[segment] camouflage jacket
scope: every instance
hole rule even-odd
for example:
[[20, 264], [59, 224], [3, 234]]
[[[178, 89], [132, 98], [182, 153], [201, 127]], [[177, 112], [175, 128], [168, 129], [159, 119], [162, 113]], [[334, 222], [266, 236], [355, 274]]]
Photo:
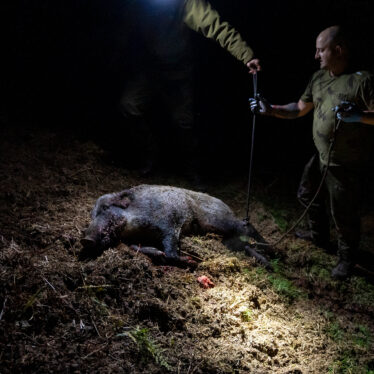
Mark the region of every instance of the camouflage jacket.
[[242, 38], [238, 31], [237, 31], [228, 23], [221, 20], [217, 11], [211, 7], [210, 3], [204, 0], [186, 0], [185, 4], [184, 21], [187, 26], [193, 30], [202, 34], [207, 38], [212, 39], [216, 41], [236, 58], [245, 64], [253, 58], [253, 51]]
[[[242, 38], [240, 34], [229, 23], [222, 21], [217, 11], [205, 0], [130, 0], [130, 4], [127, 22], [131, 38], [135, 51], [148, 54], [146, 58], [153, 58], [149, 63], [172, 64], [178, 63], [189, 56], [188, 28], [193, 30], [218, 43], [237, 59], [245, 64], [253, 58], [253, 51]], [[146, 47], [145, 51], [141, 51], [142, 45]]]

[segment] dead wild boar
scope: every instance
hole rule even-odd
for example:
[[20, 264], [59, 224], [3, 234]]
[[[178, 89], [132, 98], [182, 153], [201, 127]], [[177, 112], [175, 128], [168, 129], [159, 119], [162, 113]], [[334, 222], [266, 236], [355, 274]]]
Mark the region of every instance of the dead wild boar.
[[[250, 224], [245, 225], [241, 220], [237, 219], [231, 209], [222, 201], [207, 194], [170, 186], [154, 185], [139, 185], [119, 192], [103, 195], [97, 201], [91, 214], [92, 222], [84, 233], [84, 237], [81, 241], [83, 248], [83, 257], [93, 256], [112, 246], [117, 245], [120, 241], [129, 244], [141, 244], [141, 248], [148, 246], [155, 246], [162, 249], [164, 256], [169, 259], [178, 259], [178, 243], [181, 235], [197, 235], [209, 233], [215, 233], [221, 235], [225, 238], [231, 238], [246, 235], [262, 242], [262, 238]], [[241, 248], [234, 249], [244, 249], [244, 243]]]

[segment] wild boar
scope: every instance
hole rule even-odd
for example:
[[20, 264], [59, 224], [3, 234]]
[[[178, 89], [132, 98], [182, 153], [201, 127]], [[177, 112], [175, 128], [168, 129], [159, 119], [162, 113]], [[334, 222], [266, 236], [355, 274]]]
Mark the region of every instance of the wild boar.
[[243, 235], [251, 237], [258, 241], [263, 241], [263, 239], [252, 226], [236, 218], [231, 209], [222, 201], [207, 194], [170, 186], [154, 185], [139, 185], [119, 192], [103, 195], [97, 201], [91, 215], [92, 221], [87, 229], [81, 242], [83, 246], [83, 252], [87, 255], [97, 253], [121, 242], [129, 244], [136, 244], [141, 243], [142, 246], [155, 246], [163, 251], [166, 258], [173, 259], [179, 258], [178, 249], [180, 235], [196, 235], [210, 233], [215, 233], [221, 235], [225, 238], [238, 238]]

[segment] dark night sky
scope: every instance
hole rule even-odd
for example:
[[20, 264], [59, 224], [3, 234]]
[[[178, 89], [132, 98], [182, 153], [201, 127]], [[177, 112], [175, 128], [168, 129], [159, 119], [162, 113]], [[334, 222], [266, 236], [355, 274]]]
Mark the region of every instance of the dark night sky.
[[[123, 22], [122, 14], [127, 0], [20, 0], [3, 4], [3, 46], [2, 105], [11, 121], [31, 121], [37, 126], [63, 126], [67, 129], [80, 127], [88, 136], [94, 127], [97, 132], [118, 131], [118, 126], [110, 125], [117, 121], [112, 112], [121, 91], [122, 83], [126, 78], [127, 50], [122, 42]], [[358, 51], [362, 52], [363, 60], [372, 66], [373, 54], [372, 0], [341, 0], [291, 1], [211, 0], [212, 5], [219, 11], [222, 17], [237, 28], [262, 61], [264, 71], [259, 76], [259, 89], [270, 102], [281, 104], [297, 100], [304, 90], [310, 76], [319, 66], [314, 60], [315, 36], [324, 28], [333, 24], [348, 24], [358, 36]], [[244, 66], [215, 44], [194, 33], [192, 37], [195, 72], [196, 96], [201, 142], [205, 149], [205, 163], [221, 164], [226, 167], [247, 157], [251, 118], [246, 102], [252, 91], [252, 81]], [[294, 167], [298, 163], [303, 164], [313, 150], [311, 138], [311, 116], [295, 121], [285, 121], [262, 118], [258, 120], [256, 140], [257, 164], [266, 168]], [[229, 157], [222, 150], [232, 151]], [[246, 160], [237, 165], [247, 164]]]

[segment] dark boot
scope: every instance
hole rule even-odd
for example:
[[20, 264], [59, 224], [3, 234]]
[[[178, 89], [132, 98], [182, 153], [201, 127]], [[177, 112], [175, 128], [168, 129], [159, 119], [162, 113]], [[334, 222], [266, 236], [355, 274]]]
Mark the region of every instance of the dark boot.
[[343, 260], [339, 260], [338, 264], [332, 269], [331, 276], [336, 279], [340, 280], [344, 280], [351, 276], [352, 274], [353, 267], [353, 263], [349, 261]]

